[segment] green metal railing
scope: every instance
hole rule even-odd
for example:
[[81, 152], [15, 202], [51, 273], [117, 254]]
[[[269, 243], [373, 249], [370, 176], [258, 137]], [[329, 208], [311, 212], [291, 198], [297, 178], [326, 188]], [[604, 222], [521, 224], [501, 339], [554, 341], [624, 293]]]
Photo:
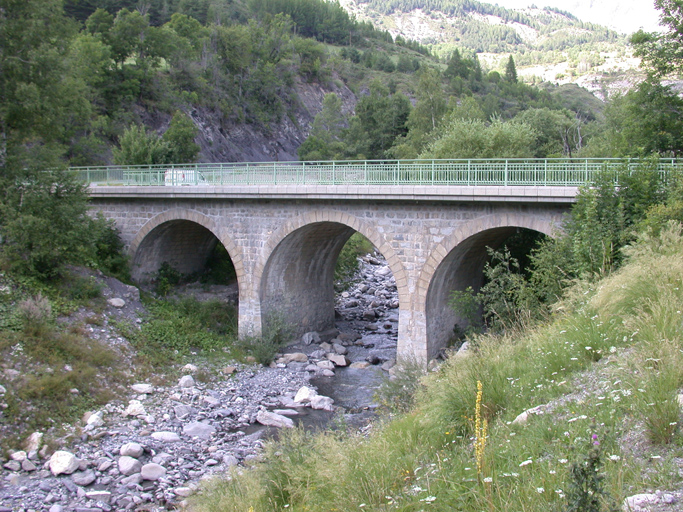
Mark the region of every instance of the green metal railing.
[[[635, 160], [608, 159], [472, 159], [468, 160], [420, 160], [362, 161], [215, 163], [139, 166], [73, 167], [82, 180], [93, 185], [159, 186], [282, 185], [450, 185], [473, 186], [580, 186], [593, 181], [603, 171], [627, 171], [635, 169], [643, 163]], [[683, 165], [673, 160], [660, 160], [657, 165], [661, 174], [683, 169]]]

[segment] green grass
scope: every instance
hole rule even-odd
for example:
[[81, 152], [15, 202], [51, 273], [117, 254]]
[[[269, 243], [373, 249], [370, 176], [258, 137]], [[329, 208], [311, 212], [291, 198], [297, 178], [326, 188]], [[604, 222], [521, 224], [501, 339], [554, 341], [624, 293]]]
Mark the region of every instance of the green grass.
[[141, 326], [121, 325], [121, 329], [141, 357], [152, 365], [163, 364], [194, 352], [228, 354], [235, 348], [237, 325], [235, 308], [217, 300], [201, 302], [193, 298], [189, 297], [177, 300], [148, 300], [145, 304], [149, 314]]
[[[416, 395], [414, 409], [374, 428], [369, 436], [328, 432], [312, 436], [295, 430], [269, 446], [262, 457], [249, 471], [236, 471], [231, 478], [208, 483], [190, 505], [192, 511], [345, 511], [349, 510], [452, 511], [577, 511], [611, 510], [627, 496], [650, 489], [670, 489], [682, 482], [674, 459], [683, 455], [683, 438], [679, 426], [681, 412], [676, 397], [683, 384], [683, 284], [683, 240], [679, 231], [667, 231], [658, 241], [645, 239], [631, 251], [630, 261], [622, 270], [591, 288], [578, 287], [549, 322], [530, 331], [507, 336], [480, 336], [477, 351], [467, 357], [449, 359], [439, 371], [423, 378]], [[482, 467], [478, 473], [473, 448], [477, 380], [483, 383], [481, 416], [489, 421]], [[512, 424], [517, 415], [534, 406], [544, 406], [544, 414], [530, 415], [526, 424]], [[599, 467], [599, 478], [587, 483], [596, 472], [589, 467]], [[601, 491], [592, 501], [591, 488]]]

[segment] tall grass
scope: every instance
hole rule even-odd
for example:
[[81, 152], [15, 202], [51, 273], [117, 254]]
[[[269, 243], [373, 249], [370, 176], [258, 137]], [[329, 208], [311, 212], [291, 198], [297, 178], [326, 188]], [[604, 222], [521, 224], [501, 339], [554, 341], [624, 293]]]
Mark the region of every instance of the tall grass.
[[[552, 320], [520, 335], [480, 335], [472, 356], [446, 360], [439, 372], [423, 377], [412, 410], [377, 428], [367, 437], [324, 433], [313, 436], [295, 431], [268, 447], [262, 459], [249, 469], [233, 474], [230, 480], [213, 482], [191, 502], [194, 511], [273, 511], [394, 510], [411, 511], [574, 510], [582, 503], [590, 503], [593, 511], [610, 510], [626, 496], [652, 488], [668, 488], [680, 479], [673, 459], [683, 438], [679, 430], [680, 410], [676, 397], [683, 383], [683, 313], [683, 241], [679, 226], [671, 226], [657, 239], [644, 238], [629, 251], [629, 264], [591, 289], [579, 285]], [[524, 422], [512, 422], [520, 413], [538, 405], [537, 414], [529, 414]], [[600, 467], [601, 479], [588, 482], [590, 468]], [[484, 443], [481, 425], [485, 418], [489, 431]]]

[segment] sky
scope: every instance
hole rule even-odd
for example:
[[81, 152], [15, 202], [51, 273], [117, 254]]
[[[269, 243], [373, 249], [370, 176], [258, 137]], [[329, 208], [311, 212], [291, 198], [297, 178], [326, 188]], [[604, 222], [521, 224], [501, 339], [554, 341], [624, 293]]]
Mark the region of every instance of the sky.
[[524, 8], [534, 4], [538, 7], [550, 6], [572, 13], [581, 20], [604, 25], [624, 33], [632, 33], [641, 28], [647, 31], [662, 30], [658, 27], [659, 19], [659, 11], [655, 9], [653, 0], [489, 0], [487, 2], [509, 8]]

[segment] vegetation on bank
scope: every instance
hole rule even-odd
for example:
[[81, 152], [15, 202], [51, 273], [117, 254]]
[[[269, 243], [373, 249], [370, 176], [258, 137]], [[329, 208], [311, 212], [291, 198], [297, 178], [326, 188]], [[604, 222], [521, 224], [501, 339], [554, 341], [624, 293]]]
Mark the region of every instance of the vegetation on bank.
[[[611, 510], [627, 496], [651, 488], [669, 489], [680, 481], [674, 457], [680, 456], [680, 407], [676, 398], [683, 382], [681, 324], [683, 241], [680, 223], [667, 224], [658, 234], [644, 233], [625, 251], [627, 263], [617, 272], [594, 283], [576, 283], [558, 305], [552, 320], [528, 331], [474, 336], [475, 350], [465, 357], [452, 357], [420, 383], [413, 410], [377, 425], [369, 435], [329, 432], [312, 435], [299, 431], [283, 434], [248, 471], [234, 470], [229, 479], [219, 478], [206, 485], [192, 503], [193, 511], [351, 510], [563, 510]], [[519, 414], [532, 408], [525, 421], [512, 422]]]

